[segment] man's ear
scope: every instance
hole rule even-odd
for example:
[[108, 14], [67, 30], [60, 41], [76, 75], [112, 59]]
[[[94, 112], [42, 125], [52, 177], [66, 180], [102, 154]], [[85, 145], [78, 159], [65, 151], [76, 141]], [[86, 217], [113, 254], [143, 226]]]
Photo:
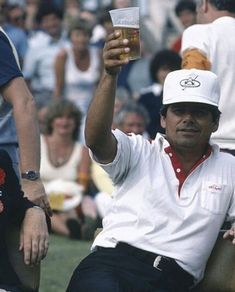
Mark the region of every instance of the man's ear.
[[160, 120], [161, 126], [164, 130], [166, 127], [166, 118], [165, 117], [161, 115]]
[[219, 120], [212, 122], [213, 126], [212, 127], [212, 132], [216, 132], [219, 126]]

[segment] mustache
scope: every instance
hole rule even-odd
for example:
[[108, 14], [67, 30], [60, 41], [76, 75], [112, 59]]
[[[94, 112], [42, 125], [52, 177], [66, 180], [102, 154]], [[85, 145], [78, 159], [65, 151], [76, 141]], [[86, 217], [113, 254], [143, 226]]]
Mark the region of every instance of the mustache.
[[198, 128], [190, 125], [191, 126], [185, 126], [177, 128], [177, 131], [186, 131], [184, 132], [190, 131], [197, 132], [200, 130]]

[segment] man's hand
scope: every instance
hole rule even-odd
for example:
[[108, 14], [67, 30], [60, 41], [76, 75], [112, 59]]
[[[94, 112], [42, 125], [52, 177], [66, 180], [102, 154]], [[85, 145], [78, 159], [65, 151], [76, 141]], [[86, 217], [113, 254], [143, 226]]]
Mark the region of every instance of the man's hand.
[[119, 73], [121, 66], [126, 64], [129, 62], [128, 58], [123, 60], [120, 60], [120, 55], [124, 53], [127, 53], [131, 50], [127, 47], [128, 43], [128, 39], [117, 39], [120, 37], [120, 33], [121, 32], [117, 31], [108, 36], [106, 40], [106, 44], [105, 44], [103, 52], [104, 68], [107, 74], [112, 75], [116, 75]]
[[22, 179], [22, 190], [23, 190], [25, 195], [28, 199], [42, 208], [48, 215], [48, 216], [52, 216], [52, 210], [51, 210], [47, 195], [46, 195], [44, 187], [41, 180], [39, 179], [35, 181], [31, 181], [24, 179]]
[[24, 261], [26, 265], [32, 265], [39, 264], [42, 259], [46, 256], [48, 250], [49, 244], [49, 240], [48, 242], [49, 237], [45, 213], [41, 208], [30, 208], [25, 212], [25, 217], [22, 224], [20, 235], [20, 243], [19, 250], [23, 250], [24, 254]]
[[224, 233], [223, 238], [226, 239], [230, 240], [232, 243], [233, 244], [235, 245], [235, 225], [234, 223], [230, 230], [228, 230]]

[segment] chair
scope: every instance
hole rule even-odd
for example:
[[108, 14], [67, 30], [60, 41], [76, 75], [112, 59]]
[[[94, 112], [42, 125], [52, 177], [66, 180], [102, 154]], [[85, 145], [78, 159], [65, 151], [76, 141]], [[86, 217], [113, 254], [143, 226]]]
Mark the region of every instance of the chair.
[[210, 256], [206, 267], [204, 279], [191, 292], [235, 292], [235, 246], [229, 241], [223, 239], [223, 233], [221, 232], [218, 237], [216, 243]]
[[19, 228], [12, 226], [9, 230], [7, 234], [7, 238], [6, 238], [9, 257], [11, 263], [23, 286], [23, 291], [26, 292], [37, 292], [39, 288], [40, 280], [40, 265], [34, 266], [33, 267], [25, 265], [23, 259], [23, 253], [18, 250], [19, 248]]

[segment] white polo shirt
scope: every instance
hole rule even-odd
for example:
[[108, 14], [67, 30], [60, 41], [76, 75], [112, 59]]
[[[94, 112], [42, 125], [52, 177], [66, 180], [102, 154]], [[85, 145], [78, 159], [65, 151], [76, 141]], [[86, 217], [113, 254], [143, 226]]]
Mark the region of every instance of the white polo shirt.
[[97, 245], [105, 247], [115, 247], [117, 242], [121, 241], [142, 249], [173, 258], [187, 271], [197, 279], [202, 278], [207, 260], [215, 242], [222, 224], [227, 216], [232, 221], [235, 217], [235, 158], [229, 154], [220, 152], [216, 145], [212, 146], [212, 153], [206, 158], [202, 158], [202, 162], [197, 165], [184, 181], [180, 188], [179, 176], [182, 171], [179, 164], [170, 149], [169, 144], [159, 133], [155, 140], [151, 143], [139, 135], [127, 135], [116, 129], [114, 134], [118, 142], [118, 148], [116, 156], [113, 162], [106, 165], [101, 165], [109, 174], [116, 186], [113, 195], [113, 202], [103, 221], [103, 230], [95, 239], [92, 248]]
[[182, 39], [182, 46], [181, 50], [183, 54], [184, 50], [196, 48], [203, 52], [208, 59], [212, 63], [211, 71], [217, 75], [219, 79], [221, 87], [221, 94], [219, 108], [222, 112], [218, 130], [212, 134], [212, 140], [222, 148], [225, 148], [235, 150], [235, 114], [234, 116], [235, 100], [235, 55], [234, 51], [235, 45], [235, 18], [227, 16], [217, 18], [214, 22], [207, 24], [198, 24], [191, 26], [184, 31]]

